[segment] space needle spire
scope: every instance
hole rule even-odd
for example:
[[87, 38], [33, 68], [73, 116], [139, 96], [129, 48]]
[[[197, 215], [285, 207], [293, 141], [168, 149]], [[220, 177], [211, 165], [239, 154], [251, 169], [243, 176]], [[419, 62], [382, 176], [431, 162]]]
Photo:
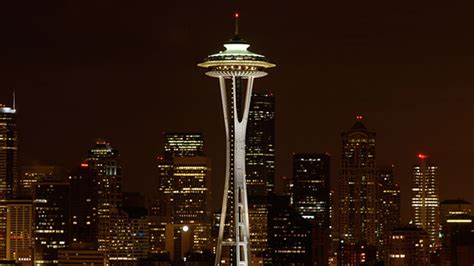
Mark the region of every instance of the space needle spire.
[[275, 67], [275, 64], [270, 63], [265, 56], [248, 51], [249, 44], [239, 37], [239, 13], [235, 13], [235, 37], [224, 44], [225, 50], [208, 56], [199, 66], [207, 69], [206, 75], [219, 79], [226, 135], [226, 168], [224, 188], [216, 253], [215, 265], [226, 265], [247, 266], [251, 264], [251, 260], [249, 244], [250, 240], [248, 204], [247, 198], [245, 164], [245, 147], [246, 131], [254, 79], [266, 76], [265, 69]]

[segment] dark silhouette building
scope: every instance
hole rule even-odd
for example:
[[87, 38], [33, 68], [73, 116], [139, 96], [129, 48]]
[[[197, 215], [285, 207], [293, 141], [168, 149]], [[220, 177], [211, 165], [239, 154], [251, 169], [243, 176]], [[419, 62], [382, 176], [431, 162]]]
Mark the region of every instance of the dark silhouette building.
[[394, 181], [394, 166], [391, 167], [379, 168], [377, 172], [378, 186], [378, 221], [379, 221], [377, 230], [378, 236], [378, 245], [379, 259], [381, 260], [385, 258], [385, 250], [391, 230], [400, 226], [401, 220], [401, 193], [399, 185]]
[[69, 245], [69, 241], [70, 225], [69, 221], [70, 185], [65, 182], [52, 182], [44, 181], [38, 183], [35, 192], [33, 207], [34, 213], [34, 257], [35, 265], [52, 265], [58, 263], [58, 250], [65, 248]]
[[275, 99], [272, 93], [254, 93], [251, 99], [246, 136], [246, 153], [245, 157], [246, 167], [246, 180], [248, 201], [250, 232], [250, 247], [252, 256], [257, 258], [261, 261], [268, 257], [268, 230], [267, 226], [268, 222], [268, 210], [267, 206], [268, 194], [274, 192], [274, 187], [275, 171], [274, 167], [275, 161]]
[[271, 251], [271, 265], [312, 265], [313, 255], [313, 249], [312, 245], [313, 239], [313, 226], [308, 220], [303, 218], [290, 204], [290, 199], [286, 196], [282, 196], [270, 195], [269, 200], [269, 221], [268, 226], [269, 234], [269, 247]]
[[98, 204], [97, 195], [98, 197], [97, 185], [93, 171], [88, 163], [82, 163], [79, 167], [68, 176], [68, 181], [70, 185], [71, 193], [70, 216], [71, 225], [70, 240], [71, 244], [97, 244], [98, 225], [97, 220], [97, 210]]
[[314, 265], [326, 265], [328, 262], [328, 256], [330, 245], [330, 187], [330, 156], [327, 154], [293, 154], [293, 205], [295, 209], [302, 217], [306, 219], [314, 226], [315, 234], [313, 241], [314, 250], [313, 254], [314, 258]]
[[[342, 170], [339, 182], [339, 194], [340, 198], [339, 209], [339, 237], [344, 240], [346, 246], [350, 245], [375, 247], [377, 244], [377, 192], [376, 161], [375, 156], [376, 136], [375, 132], [368, 130], [362, 122], [362, 116], [357, 116], [357, 121], [350, 129], [342, 134]], [[353, 249], [360, 249], [356, 247]]]

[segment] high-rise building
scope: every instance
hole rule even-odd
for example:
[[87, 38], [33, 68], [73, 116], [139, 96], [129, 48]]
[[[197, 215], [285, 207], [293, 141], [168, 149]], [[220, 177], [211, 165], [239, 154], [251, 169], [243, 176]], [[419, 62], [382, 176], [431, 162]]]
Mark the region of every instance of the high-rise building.
[[[461, 199], [450, 199], [440, 202], [440, 220], [442, 228], [441, 233], [442, 252], [441, 253], [442, 261], [443, 265], [463, 265], [460, 259], [462, 259], [458, 252], [462, 250], [474, 251], [474, 218], [471, 214], [472, 207], [470, 203]], [[463, 256], [466, 258], [469, 256]]]
[[414, 226], [407, 226], [393, 229], [389, 237], [385, 262], [386, 265], [395, 266], [415, 265], [424, 266], [430, 266], [429, 237], [425, 230]]
[[211, 163], [209, 158], [204, 156], [204, 142], [201, 133], [165, 133], [165, 157], [158, 157], [158, 195], [157, 210], [152, 219], [151, 235], [153, 242], [154, 253], [158, 253], [162, 252], [167, 248], [163, 246], [165, 235], [171, 235], [166, 233], [166, 225], [170, 226], [179, 227], [185, 225], [192, 229], [193, 241], [191, 248], [193, 252], [201, 252], [211, 249], [210, 228], [211, 211], [210, 206], [210, 183]]
[[121, 205], [122, 197], [122, 177], [119, 154], [117, 150], [112, 147], [111, 144], [105, 141], [99, 140], [95, 144], [89, 151], [88, 157], [85, 162], [91, 169], [96, 179], [97, 199], [97, 211], [98, 233], [98, 238], [99, 250], [107, 253], [110, 243], [109, 234], [111, 230], [109, 227], [112, 216], [118, 214], [118, 209]]
[[18, 178], [18, 150], [18, 140], [16, 124], [16, 112], [15, 107], [11, 108], [4, 105], [0, 105], [0, 259], [5, 258], [7, 254], [6, 249], [6, 220], [7, 212], [6, 201], [12, 198]]
[[339, 194], [340, 198], [339, 209], [339, 229], [340, 239], [344, 240], [346, 245], [362, 245], [375, 247], [377, 243], [376, 231], [377, 229], [377, 185], [375, 156], [376, 136], [375, 132], [368, 130], [362, 122], [362, 116], [357, 116], [357, 122], [347, 131], [342, 133], [342, 170], [339, 182]]
[[268, 197], [268, 193], [274, 193], [275, 168], [275, 100], [273, 94], [265, 93], [254, 93], [251, 100], [246, 137], [246, 179], [248, 198], [250, 233], [250, 243], [251, 253], [258, 257], [263, 258], [268, 257], [268, 231], [267, 227], [268, 219], [268, 209], [267, 205]]
[[97, 218], [97, 190], [95, 177], [88, 163], [82, 163], [75, 171], [68, 175], [68, 181], [70, 185], [71, 192], [70, 215], [71, 226], [70, 239], [71, 244], [84, 243], [97, 244], [97, 235], [98, 231]]
[[394, 181], [394, 166], [379, 169], [377, 174], [378, 182], [378, 216], [379, 226], [377, 231], [378, 233], [379, 244], [378, 249], [380, 259], [385, 258], [385, 247], [389, 239], [389, 235], [392, 229], [399, 227], [401, 222], [401, 200], [400, 193], [401, 193], [399, 185]]
[[69, 219], [70, 187], [68, 183], [62, 182], [39, 182], [36, 186], [33, 206], [34, 214], [34, 265], [52, 265], [58, 263], [58, 250], [66, 248], [69, 243], [69, 238], [70, 226]]
[[18, 263], [32, 263], [33, 256], [32, 252], [33, 252], [33, 209], [32, 200], [29, 199], [25, 200], [9, 200], [7, 203], [7, 223], [6, 230], [7, 234], [6, 241], [7, 259], [14, 260]]
[[271, 251], [271, 265], [313, 265], [313, 251], [312, 247], [313, 237], [313, 226], [308, 220], [303, 218], [290, 204], [289, 196], [282, 196], [270, 195], [269, 206], [269, 220], [268, 224], [269, 236], [269, 247]]
[[17, 196], [27, 198], [32, 198], [34, 194], [34, 189], [37, 183], [47, 179], [50, 180], [55, 177], [59, 176], [59, 168], [55, 166], [47, 165], [30, 165], [28, 166], [22, 166], [20, 175], [18, 191]]
[[275, 171], [274, 167], [275, 161], [275, 99], [273, 94], [263, 93], [254, 93], [251, 99], [246, 136], [246, 176], [247, 192], [249, 197], [254, 196], [263, 196], [274, 191], [274, 187]]
[[328, 256], [330, 245], [330, 240], [329, 236], [330, 232], [330, 156], [327, 154], [293, 154], [293, 204], [296, 211], [304, 218], [311, 222], [314, 227], [316, 232], [314, 242], [314, 261], [315, 265], [326, 265], [328, 261]]
[[164, 154], [165, 158], [170, 159], [174, 156], [183, 157], [204, 156], [204, 141], [201, 133], [196, 133], [164, 132]]
[[425, 230], [429, 236], [429, 246], [432, 252], [433, 251], [440, 247], [440, 240], [439, 236], [440, 232], [440, 220], [438, 188], [438, 166], [433, 164], [429, 161], [428, 156], [424, 154], [418, 154], [418, 163], [413, 168], [413, 174], [412, 197], [411, 204], [413, 212], [413, 221], [415, 225]]
[[120, 209], [118, 215], [112, 215], [109, 221], [110, 225], [109, 226], [112, 230], [109, 236], [110, 242], [107, 251], [108, 255], [106, 259], [113, 265], [128, 262], [132, 261], [134, 262], [147, 257], [150, 246], [149, 221], [146, 208], [140, 207], [125, 207]]
[[[206, 75], [219, 79], [220, 88], [223, 107], [226, 133], [226, 172], [224, 184], [224, 192], [221, 213], [221, 221], [216, 252], [216, 266], [223, 262], [239, 265], [249, 265], [251, 260], [249, 247], [251, 239], [249, 221], [249, 213], [246, 183], [246, 166], [245, 149], [247, 125], [254, 79], [268, 75], [264, 70], [275, 66], [262, 55], [254, 53], [248, 50], [250, 45], [238, 36], [238, 14], [236, 14], [236, 29], [234, 38], [224, 44], [225, 50], [208, 56], [199, 66], [207, 69]], [[224, 247], [229, 249], [223, 252]]]

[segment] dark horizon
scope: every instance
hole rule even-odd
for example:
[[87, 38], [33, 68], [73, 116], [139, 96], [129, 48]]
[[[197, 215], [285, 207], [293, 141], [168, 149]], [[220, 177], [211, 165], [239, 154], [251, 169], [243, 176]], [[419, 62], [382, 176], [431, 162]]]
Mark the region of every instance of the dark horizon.
[[[240, 5], [215, 1], [182, 5], [173, 2], [159, 3], [152, 1], [133, 3], [122, 1], [96, 3], [91, 1], [71, 2], [58, 3], [2, 4], [0, 54], [1, 102], [10, 105], [12, 91], [16, 90], [17, 100], [20, 159], [24, 165], [35, 162], [71, 167], [81, 162], [97, 138], [107, 139], [121, 153], [125, 190], [151, 192], [146, 184], [156, 177], [156, 156], [162, 154], [163, 131], [198, 131], [204, 133], [206, 152], [213, 160], [213, 178], [217, 181], [224, 171], [224, 131], [221, 105], [217, 81], [204, 75], [204, 71], [196, 66], [204, 57], [221, 49], [233, 32], [233, 11], [240, 10], [240, 35], [251, 44], [250, 50], [267, 56], [277, 67], [269, 71], [269, 77], [255, 81], [256, 92], [269, 91], [276, 95], [276, 177], [291, 176], [291, 154], [305, 152], [327, 152], [331, 154], [332, 186], [336, 185], [340, 165], [341, 133], [350, 128], [359, 114], [364, 116], [364, 124], [377, 134], [377, 165], [395, 165], [395, 178], [401, 185], [404, 222], [408, 219], [412, 167], [417, 161], [417, 153], [427, 153], [439, 167], [440, 199], [463, 198], [474, 204], [474, 170], [469, 166], [474, 160], [474, 107], [473, 103], [474, 35], [471, 28], [474, 19], [470, 13], [472, 6], [412, 3], [376, 4], [352, 3], [342, 6], [335, 4], [306, 2], [292, 6], [276, 3], [243, 1]], [[221, 200], [220, 191], [213, 197]]]

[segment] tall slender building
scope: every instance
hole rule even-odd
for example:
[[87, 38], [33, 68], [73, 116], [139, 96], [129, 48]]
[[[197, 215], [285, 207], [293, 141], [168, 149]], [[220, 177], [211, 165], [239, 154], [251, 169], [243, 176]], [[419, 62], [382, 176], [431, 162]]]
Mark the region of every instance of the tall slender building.
[[16, 124], [16, 112], [15, 107], [11, 108], [4, 105], [0, 105], [0, 258], [6, 258], [7, 254], [6, 249], [6, 228], [7, 208], [6, 201], [13, 197], [15, 183], [18, 179], [18, 161], [17, 154], [18, 144]]
[[378, 225], [379, 251], [380, 258], [385, 258], [386, 248], [391, 230], [400, 226], [401, 220], [401, 205], [400, 188], [394, 179], [394, 166], [391, 167], [379, 168], [377, 173], [378, 183], [378, 217], [379, 223]]
[[[211, 160], [204, 155], [204, 141], [201, 133], [197, 133], [176, 132], [172, 133], [165, 133], [164, 156], [158, 158], [158, 213], [153, 221], [152, 234], [154, 249], [157, 249], [155, 253], [160, 253], [165, 247], [158, 246], [161, 239], [162, 244], [167, 235], [172, 237], [174, 235], [166, 232], [167, 228], [171, 230], [185, 226], [189, 229], [189, 233], [192, 237], [192, 243], [189, 252], [203, 252], [210, 249], [211, 212], [210, 205]], [[184, 258], [176, 257], [172, 259], [180, 260]], [[165, 242], [169, 242], [168, 238]]]
[[68, 176], [68, 181], [70, 185], [71, 192], [70, 217], [71, 224], [70, 241], [71, 244], [88, 244], [92, 245], [97, 244], [97, 233], [98, 229], [97, 220], [97, 186], [95, 177], [88, 163], [82, 163], [77, 169]]
[[98, 233], [98, 239], [99, 249], [106, 252], [109, 248], [110, 242], [110, 222], [112, 217], [118, 215], [118, 209], [121, 205], [122, 197], [122, 176], [118, 151], [113, 148], [110, 143], [100, 140], [96, 142], [94, 147], [89, 150], [89, 154], [86, 162], [95, 176], [97, 193], [97, 211]]
[[[219, 79], [226, 133], [226, 174], [224, 184], [224, 192], [221, 211], [220, 227], [216, 252], [215, 264], [219, 265], [223, 262], [241, 266], [249, 265], [251, 260], [249, 244], [250, 238], [248, 202], [246, 184], [246, 173], [245, 148], [247, 125], [254, 79], [268, 75], [264, 70], [275, 66], [262, 55], [248, 51], [250, 45], [238, 36], [238, 16], [237, 12], [235, 36], [231, 40], [224, 44], [225, 50], [208, 56], [199, 66], [207, 69], [206, 75]], [[228, 251], [223, 252], [223, 247], [229, 247]]]
[[428, 232], [430, 244], [430, 250], [433, 251], [440, 247], [440, 240], [439, 236], [440, 230], [440, 220], [438, 188], [438, 166], [433, 164], [429, 161], [428, 156], [424, 154], [418, 154], [418, 163], [413, 168], [412, 202], [411, 202], [413, 213], [413, 223]]
[[33, 207], [31, 199], [25, 200], [9, 200], [7, 204], [7, 232], [8, 232], [6, 240], [7, 254], [7, 259], [14, 260], [19, 263], [32, 263], [33, 256], [32, 251], [33, 253]]
[[268, 248], [268, 230], [267, 226], [268, 222], [268, 194], [274, 192], [275, 167], [275, 99], [273, 94], [265, 93], [254, 93], [251, 100], [246, 138], [246, 183], [248, 195], [249, 212], [251, 251], [255, 256], [263, 259], [269, 257]]
[[375, 247], [377, 243], [376, 231], [377, 227], [377, 185], [375, 155], [376, 137], [375, 132], [368, 130], [362, 122], [362, 116], [357, 116], [357, 122], [347, 131], [342, 133], [342, 170], [339, 182], [340, 203], [339, 210], [339, 228], [340, 238], [344, 240], [346, 245], [368, 246]]
[[315, 265], [326, 265], [328, 261], [329, 250], [330, 246], [330, 156], [327, 154], [293, 154], [293, 202], [295, 210], [304, 218], [311, 222], [315, 229], [314, 250], [313, 256]]
[[69, 183], [63, 182], [39, 182], [36, 187], [34, 201], [33, 205], [34, 213], [34, 265], [54, 265], [58, 263], [58, 250], [65, 248], [69, 245], [69, 237], [70, 227], [69, 218], [70, 188]]

